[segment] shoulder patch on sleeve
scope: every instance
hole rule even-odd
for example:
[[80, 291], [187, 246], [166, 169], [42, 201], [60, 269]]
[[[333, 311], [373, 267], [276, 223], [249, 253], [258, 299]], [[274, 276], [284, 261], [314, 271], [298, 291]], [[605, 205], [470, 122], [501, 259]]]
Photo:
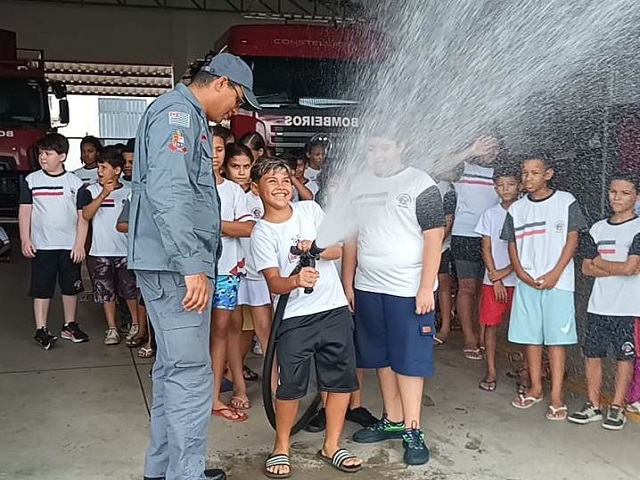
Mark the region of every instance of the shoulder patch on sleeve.
[[182, 112], [173, 111], [168, 112], [169, 121], [169, 125], [179, 126], [187, 128], [190, 128], [190, 114]]
[[186, 154], [188, 150], [186, 144], [184, 136], [180, 130], [176, 130], [171, 134], [171, 138], [168, 149], [173, 152], [182, 154]]

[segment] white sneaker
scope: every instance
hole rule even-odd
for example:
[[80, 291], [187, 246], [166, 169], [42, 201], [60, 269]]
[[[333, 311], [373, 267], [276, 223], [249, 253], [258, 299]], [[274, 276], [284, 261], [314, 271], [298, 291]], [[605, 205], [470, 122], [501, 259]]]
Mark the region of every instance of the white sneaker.
[[139, 324], [133, 323], [132, 323], [129, 330], [128, 334], [126, 336], [126, 340], [128, 341], [135, 337], [139, 331]]
[[121, 339], [120, 335], [117, 329], [115, 328], [109, 328], [105, 333], [104, 345], [116, 345], [120, 343]]
[[263, 351], [261, 347], [260, 342], [257, 340], [256, 340], [253, 346], [253, 347], [252, 351], [254, 355], [261, 356], [263, 355]]

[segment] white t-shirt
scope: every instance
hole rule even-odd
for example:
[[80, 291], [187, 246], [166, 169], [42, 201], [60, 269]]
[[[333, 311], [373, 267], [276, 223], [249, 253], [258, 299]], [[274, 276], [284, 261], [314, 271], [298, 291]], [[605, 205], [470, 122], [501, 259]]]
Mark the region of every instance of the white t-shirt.
[[31, 239], [36, 250], [72, 250], [76, 240], [78, 217], [77, 195], [82, 186], [82, 181], [72, 173], [66, 172], [55, 176], [48, 174], [43, 170], [38, 170], [28, 175], [20, 195], [20, 204], [32, 204], [31, 227]]
[[[131, 192], [129, 188], [123, 185], [119, 188], [114, 190], [102, 203], [92, 220], [92, 240], [89, 255], [96, 257], [126, 257], [128, 253], [128, 243], [127, 234], [118, 232], [116, 226], [124, 205], [128, 199]], [[87, 205], [97, 198], [102, 191], [103, 187], [99, 183], [94, 183], [85, 188], [81, 194], [80, 202], [83, 207]]]
[[[511, 263], [508, 252], [508, 246], [509, 242], [500, 238], [501, 233], [507, 213], [507, 210], [503, 208], [501, 204], [497, 204], [483, 213], [475, 230], [479, 235], [491, 237], [491, 253], [497, 270], [508, 267]], [[513, 287], [516, 285], [517, 278], [514, 271], [502, 279], [504, 286]], [[492, 285], [488, 273], [486, 269], [483, 282], [486, 285]]]
[[321, 171], [310, 167], [305, 168], [305, 176], [309, 181], [313, 181], [317, 183], [317, 179]]
[[[567, 241], [568, 232], [579, 231], [586, 227], [586, 221], [573, 195], [567, 192], [555, 191], [551, 196], [541, 200], [533, 200], [526, 196], [517, 201], [509, 208], [501, 235], [502, 240], [515, 242], [520, 262], [523, 268], [531, 277], [535, 279], [551, 271], [557, 265]], [[574, 263], [572, 259], [564, 270], [555, 288], [568, 291], [574, 291]]]
[[[289, 220], [282, 223], [272, 223], [263, 219], [258, 221], [251, 235], [251, 251], [257, 270], [261, 271], [270, 268], [278, 268], [282, 277], [288, 277], [297, 264], [299, 257], [290, 253], [291, 246], [296, 246], [299, 240], [313, 240], [317, 237], [318, 229], [324, 217], [324, 213], [319, 205], [312, 201], [303, 201], [292, 204], [292, 215]], [[320, 260], [315, 264], [320, 276], [312, 294], [305, 294], [304, 289], [299, 288], [291, 292], [285, 311], [284, 319], [319, 313], [346, 306], [348, 305], [342, 286], [340, 278], [334, 262]]]
[[98, 170], [97, 165], [93, 168], [89, 169], [85, 167], [78, 169], [73, 172], [82, 182], [84, 186], [94, 183], [98, 182]]
[[[245, 193], [239, 185], [234, 182], [225, 179], [222, 183], [217, 185], [218, 194], [220, 198], [221, 216], [222, 221], [236, 222], [253, 221], [252, 215], [247, 205]], [[243, 250], [240, 242], [240, 238], [226, 236], [222, 235], [222, 253], [218, 263], [218, 273], [221, 275], [237, 275], [244, 273], [245, 263]]]
[[[314, 180], [308, 180], [304, 185], [311, 191], [313, 195], [313, 199], [315, 199], [317, 194], [319, 190], [319, 186], [317, 182]], [[292, 202], [296, 202], [300, 201], [300, 196], [298, 191], [294, 186], [292, 189]]]
[[[611, 276], [595, 278], [588, 305], [588, 312], [601, 315], [614, 316], [625, 316], [640, 317], [640, 274], [630, 276]], [[603, 260], [615, 262], [625, 262], [629, 255], [640, 255], [640, 218], [636, 217], [635, 219], [619, 224], [613, 224], [608, 220], [599, 221], [592, 226], [589, 232], [592, 240], [591, 250], [585, 257], [594, 259], [598, 254]]]
[[[357, 236], [358, 263], [355, 278], [355, 288], [364, 291], [386, 294], [403, 297], [415, 297], [420, 285], [423, 265], [424, 231], [444, 226], [444, 215], [441, 195], [435, 183], [428, 174], [412, 167], [407, 167], [399, 172], [387, 177], [379, 177], [372, 174], [363, 174], [353, 186], [352, 195], [353, 211], [347, 212], [356, 216], [358, 221]], [[438, 249], [438, 257], [441, 252], [440, 245]]]
[[493, 179], [494, 168], [489, 167], [485, 167], [464, 162], [464, 167], [461, 178], [455, 184], [455, 189], [457, 197], [455, 216], [451, 235], [469, 237], [479, 237], [475, 230], [480, 217], [485, 211], [499, 202], [499, 197], [495, 191]]
[[[253, 281], [264, 281], [264, 278], [261, 273], [256, 270], [250, 247], [251, 243], [250, 237], [240, 238], [240, 241], [245, 258], [246, 278]], [[264, 214], [264, 208], [262, 200], [250, 190], [245, 193], [247, 207], [251, 213], [253, 221], [258, 222]]]

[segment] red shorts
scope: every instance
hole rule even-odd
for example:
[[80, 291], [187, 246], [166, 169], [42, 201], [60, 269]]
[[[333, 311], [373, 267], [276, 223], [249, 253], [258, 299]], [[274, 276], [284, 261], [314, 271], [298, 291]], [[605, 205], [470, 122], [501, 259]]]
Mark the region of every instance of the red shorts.
[[493, 285], [484, 285], [483, 283], [480, 311], [480, 324], [484, 326], [496, 326], [501, 324], [504, 318], [505, 313], [511, 312], [511, 309], [514, 291], [514, 287], [505, 287], [507, 291], [507, 303], [501, 303], [496, 300]]

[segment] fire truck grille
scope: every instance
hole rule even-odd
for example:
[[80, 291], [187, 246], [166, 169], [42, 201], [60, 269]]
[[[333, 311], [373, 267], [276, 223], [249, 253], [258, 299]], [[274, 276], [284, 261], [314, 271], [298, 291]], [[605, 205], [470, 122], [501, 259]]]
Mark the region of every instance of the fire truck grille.
[[347, 130], [343, 128], [327, 127], [306, 127], [284, 126], [275, 126], [271, 128], [271, 143], [276, 146], [276, 153], [281, 153], [287, 150], [304, 147], [305, 143], [310, 140], [313, 136], [320, 134], [326, 134], [329, 139], [334, 143], [344, 141], [351, 135], [356, 135], [356, 129], [351, 129]]

